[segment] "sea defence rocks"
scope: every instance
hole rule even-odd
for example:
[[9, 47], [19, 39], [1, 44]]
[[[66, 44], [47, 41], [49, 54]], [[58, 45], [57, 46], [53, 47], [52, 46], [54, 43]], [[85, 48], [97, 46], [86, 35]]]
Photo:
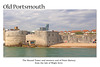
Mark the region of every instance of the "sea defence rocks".
[[5, 32], [5, 46], [23, 46], [21, 45], [25, 43], [27, 31], [16, 30], [10, 31], [11, 30]]

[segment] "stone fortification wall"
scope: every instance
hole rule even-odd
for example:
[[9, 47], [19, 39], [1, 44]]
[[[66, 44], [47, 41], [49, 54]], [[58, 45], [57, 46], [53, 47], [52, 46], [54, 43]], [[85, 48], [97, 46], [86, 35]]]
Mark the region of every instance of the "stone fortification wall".
[[96, 40], [96, 34], [90, 34], [86, 35], [61, 35], [63, 42], [65, 42], [65, 41], [69, 43], [92, 43], [95, 38]]
[[47, 43], [49, 46], [55, 44], [62, 42], [61, 39], [61, 37], [58, 32], [48, 31], [47, 34]]
[[40, 46], [48, 46], [53, 45], [59, 43], [65, 42], [70, 43], [89, 43], [93, 42], [94, 39], [96, 39], [96, 34], [84, 35], [59, 35], [59, 33], [58, 32], [50, 31], [35, 31], [35, 34], [30, 34], [26, 35], [26, 43], [28, 41], [35, 40], [35, 45]]
[[26, 35], [26, 41], [33, 40], [35, 40], [35, 45], [40, 46], [47, 46], [47, 35], [46, 31], [35, 31], [35, 34], [30, 34]]
[[35, 34], [30, 34], [26, 35], [26, 41], [31, 40], [35, 40], [36, 42], [34, 43], [38, 46], [49, 46], [60, 42], [61, 40], [60, 41], [60, 36], [58, 32], [48, 31], [35, 31]]
[[5, 46], [20, 46], [25, 43], [26, 37], [27, 32], [25, 31], [15, 30], [17, 31], [6, 31], [5, 34]]

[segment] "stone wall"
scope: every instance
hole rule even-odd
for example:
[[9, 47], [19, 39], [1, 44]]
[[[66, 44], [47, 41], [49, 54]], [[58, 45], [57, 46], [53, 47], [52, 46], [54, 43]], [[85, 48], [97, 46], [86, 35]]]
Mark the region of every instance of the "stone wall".
[[58, 40], [60, 39], [60, 36], [58, 32], [48, 31], [35, 31], [35, 34], [30, 34], [26, 35], [26, 41], [31, 40], [35, 40], [36, 42], [34, 43], [38, 46], [49, 46], [60, 42], [62, 40]]
[[45, 32], [39, 33], [41, 32], [37, 32], [34, 34], [30, 34], [26, 35], [26, 43], [28, 41], [35, 40], [35, 45], [40, 46], [47, 46], [47, 38], [45, 37], [47, 37]]
[[92, 43], [95, 38], [96, 40], [96, 34], [81, 35], [74, 35], [76, 34], [72, 35], [62, 35], [58, 33], [60, 32], [48, 31], [35, 31], [35, 34], [30, 34], [26, 35], [27, 33], [27, 31], [18, 30], [15, 30], [11, 31], [6, 31], [5, 34], [5, 38], [4, 36], [5, 40], [5, 46], [20, 46], [22, 44], [26, 44], [24, 43], [30, 40], [35, 40], [35, 44], [38, 46], [48, 46], [53, 45], [59, 43], [65, 42], [70, 43]]
[[95, 38], [96, 40], [96, 34], [90, 34], [86, 35], [61, 35], [63, 42], [74, 43], [92, 43]]
[[26, 35], [26, 42], [30, 40], [35, 40], [35, 45], [40, 46], [48, 46], [53, 45], [59, 43], [67, 42], [68, 43], [89, 43], [93, 42], [94, 39], [96, 39], [96, 34], [84, 35], [59, 35], [59, 33], [58, 32], [48, 31], [35, 31], [35, 34], [30, 34]]
[[26, 36], [27, 32], [26, 31], [22, 31], [16, 30], [18, 31], [6, 31], [5, 34], [5, 46], [20, 46], [25, 43], [26, 39]]
[[50, 45], [56, 44], [61, 42], [61, 37], [58, 32], [56, 32], [48, 31], [47, 34], [47, 44]]

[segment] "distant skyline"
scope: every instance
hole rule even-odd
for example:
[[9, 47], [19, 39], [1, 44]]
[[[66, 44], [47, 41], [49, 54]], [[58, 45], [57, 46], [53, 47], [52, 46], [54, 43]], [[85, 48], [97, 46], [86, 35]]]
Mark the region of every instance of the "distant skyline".
[[16, 26], [17, 26], [20, 28], [18, 29], [32, 31], [38, 29], [39, 27], [43, 27], [47, 24], [49, 24], [49, 29], [52, 30], [62, 31], [77, 30], [89, 30], [96, 29], [96, 10], [94, 9], [85, 9], [81, 10], [71, 9], [73, 10], [69, 9], [61, 9], [61, 10], [56, 9], [54, 10], [47, 9], [43, 10], [4, 10], [4, 28], [7, 29], [11, 29], [15, 27]]

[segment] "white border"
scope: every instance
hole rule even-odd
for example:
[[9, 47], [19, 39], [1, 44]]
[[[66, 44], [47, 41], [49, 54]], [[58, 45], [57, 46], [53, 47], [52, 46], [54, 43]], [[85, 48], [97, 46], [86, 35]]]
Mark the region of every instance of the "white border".
[[[89, 57], [84, 58], [86, 57], [82, 58], [72, 58], [68, 57], [70, 58], [66, 57], [66, 58], [64, 57], [63, 59], [74, 59], [77, 61], [75, 62], [64, 62], [64, 64], [58, 65], [60, 64], [56, 65], [56, 66], [60, 67], [61, 66], [68, 66], [72, 67], [74, 66], [81, 67], [79, 66], [85, 67], [83, 66], [88, 67], [86, 66], [93, 67], [99, 67], [100, 65], [99, 66], [100, 60], [100, 44], [99, 40], [100, 36], [100, 30], [99, 32], [100, 25], [99, 27], [100, 23], [100, 18], [99, 20], [100, 16], [100, 10], [99, 5], [100, 7], [99, 2], [99, 0], [33, 0], [35, 1], [31, 0], [2, 0], [4, 1], [0, 2], [0, 19], [1, 17], [0, 22], [0, 33], [1, 31], [0, 38], [0, 67], [8, 67], [6, 66], [10, 67], [8, 66], [12, 67], [16, 67], [21, 66], [19, 67], [23, 66], [21, 67], [27, 67], [31, 66], [29, 67], [37, 66], [38, 65], [36, 64], [32, 63], [34, 62], [23, 62], [22, 59], [35, 59], [33, 58], [4, 58], [3, 55], [3, 44], [2, 46], [3, 42], [3, 7], [1, 7], [5, 4], [12, 4], [25, 5], [32, 4], [30, 5], [35, 5], [44, 4], [47, 10], [48, 9], [96, 9], [97, 11], [97, 57], [93, 58]], [[59, 59], [59, 57], [57, 58], [40, 58], [42, 57], [36, 59]], [[50, 66], [54, 66], [54, 65], [47, 65], [49, 66], [52, 67]], [[38, 66], [40, 66], [43, 64], [39, 64]], [[43, 65], [43, 66], [44, 66], [47, 64]]]

